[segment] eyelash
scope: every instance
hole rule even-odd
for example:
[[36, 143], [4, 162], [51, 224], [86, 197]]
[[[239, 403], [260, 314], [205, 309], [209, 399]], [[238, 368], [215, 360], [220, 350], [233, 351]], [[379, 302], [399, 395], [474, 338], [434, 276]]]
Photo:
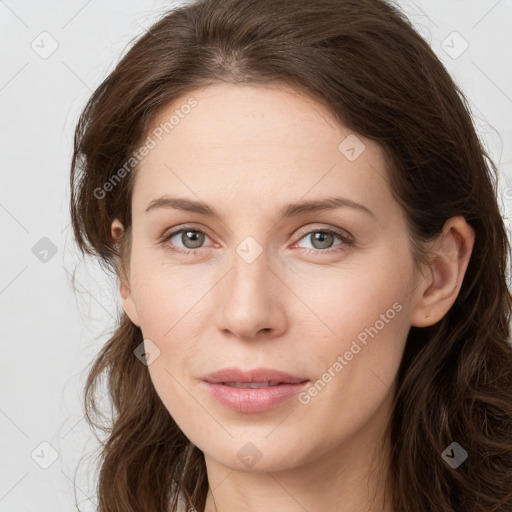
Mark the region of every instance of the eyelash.
[[[311, 230], [302, 234], [296, 243], [312, 233], [334, 234], [341, 239], [342, 243], [332, 248], [324, 250], [320, 249], [312, 249], [300, 248], [308, 254], [319, 255], [336, 253], [346, 250], [346, 246], [350, 246], [354, 243], [353, 239], [346, 235], [342, 232], [334, 229], [322, 229], [321, 228]], [[195, 249], [187, 249], [173, 248], [165, 243], [176, 235], [183, 232], [188, 231], [205, 234], [207, 236], [209, 235], [202, 230], [189, 226], [190, 227], [185, 226], [165, 234], [164, 235], [159, 243], [164, 245], [165, 249], [173, 253], [177, 253], [185, 255], [193, 255], [200, 251], [204, 247]]]

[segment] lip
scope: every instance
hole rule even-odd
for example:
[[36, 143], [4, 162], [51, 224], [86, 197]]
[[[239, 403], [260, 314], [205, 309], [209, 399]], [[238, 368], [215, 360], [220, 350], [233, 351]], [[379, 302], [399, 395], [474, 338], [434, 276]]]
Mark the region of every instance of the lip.
[[308, 380], [307, 378], [293, 375], [282, 371], [269, 368], [257, 368], [244, 371], [237, 368], [226, 368], [209, 374], [202, 380], [212, 383], [235, 382], [249, 383], [252, 382], [275, 382], [290, 384], [296, 384]]
[[[222, 405], [234, 411], [248, 413], [256, 413], [268, 411], [282, 404], [300, 392], [309, 380], [304, 377], [295, 376], [282, 371], [268, 368], [258, 368], [245, 371], [235, 368], [227, 368], [211, 373], [202, 379], [210, 396]], [[270, 386], [258, 388], [240, 388], [230, 387], [224, 383], [241, 383], [268, 382]]]

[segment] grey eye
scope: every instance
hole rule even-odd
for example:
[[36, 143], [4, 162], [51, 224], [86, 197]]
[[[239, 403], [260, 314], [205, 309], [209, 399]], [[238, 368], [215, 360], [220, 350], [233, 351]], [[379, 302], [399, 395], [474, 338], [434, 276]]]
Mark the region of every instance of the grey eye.
[[183, 230], [173, 235], [181, 237], [179, 239], [186, 249], [193, 249], [200, 248], [203, 244], [206, 236], [204, 232], [193, 230]]
[[315, 230], [308, 233], [303, 236], [301, 240], [309, 240], [311, 244], [313, 249], [321, 250], [322, 249], [328, 249], [334, 247], [334, 240], [337, 238], [343, 242], [343, 238], [338, 234], [336, 232], [332, 231]]
[[335, 237], [332, 233], [319, 232], [315, 232], [310, 234], [312, 244], [315, 248], [320, 249], [330, 248], [332, 244]]

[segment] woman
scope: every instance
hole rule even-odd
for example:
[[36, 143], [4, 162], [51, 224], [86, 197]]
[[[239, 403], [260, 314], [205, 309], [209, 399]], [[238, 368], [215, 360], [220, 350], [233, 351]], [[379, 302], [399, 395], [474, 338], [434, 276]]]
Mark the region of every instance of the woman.
[[88, 101], [77, 126], [71, 173], [71, 212], [75, 238], [82, 252], [95, 255], [118, 275], [123, 311], [117, 330], [95, 360], [86, 385], [85, 404], [88, 421], [95, 425], [97, 383], [105, 374], [115, 412], [103, 449], [98, 491], [100, 511], [306, 511], [327, 510], [396, 512], [425, 511], [512, 511], [512, 350], [509, 339], [510, 295], [507, 285], [507, 237], [496, 199], [496, 169], [477, 138], [464, 97], [433, 52], [399, 10], [380, 0], [200, 0], [169, 12], [137, 41]]

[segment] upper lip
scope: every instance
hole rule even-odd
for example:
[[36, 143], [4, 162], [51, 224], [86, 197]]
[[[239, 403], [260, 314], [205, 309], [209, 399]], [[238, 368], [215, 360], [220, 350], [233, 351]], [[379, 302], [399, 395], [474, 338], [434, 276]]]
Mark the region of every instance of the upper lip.
[[256, 368], [243, 371], [237, 368], [225, 368], [206, 375], [203, 380], [210, 383], [256, 383], [267, 382], [275, 384], [285, 383], [294, 384], [305, 382], [307, 378], [296, 376], [290, 374], [279, 370], [268, 368]]

